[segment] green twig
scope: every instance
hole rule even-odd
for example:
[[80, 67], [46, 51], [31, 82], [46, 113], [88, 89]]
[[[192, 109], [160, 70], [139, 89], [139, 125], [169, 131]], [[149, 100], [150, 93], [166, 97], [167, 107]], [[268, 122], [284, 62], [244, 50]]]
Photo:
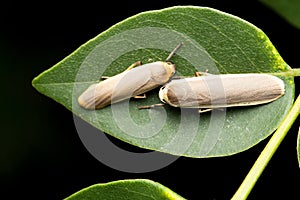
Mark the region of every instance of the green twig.
[[242, 200], [246, 199], [249, 194], [254, 186], [259, 177], [275, 152], [286, 135], [293, 123], [296, 119], [300, 112], [300, 95], [299, 95], [289, 112], [281, 123], [277, 130], [273, 135], [268, 143], [254, 164], [246, 177], [241, 185], [232, 198], [232, 200]]

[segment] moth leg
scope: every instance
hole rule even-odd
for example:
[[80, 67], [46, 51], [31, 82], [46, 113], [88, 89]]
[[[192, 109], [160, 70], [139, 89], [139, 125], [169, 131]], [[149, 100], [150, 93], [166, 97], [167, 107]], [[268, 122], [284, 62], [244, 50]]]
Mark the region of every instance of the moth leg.
[[195, 72], [195, 77], [200, 77], [202, 75], [201, 72]]
[[142, 62], [140, 61], [138, 61], [134, 63], [128, 67], [125, 71], [127, 71], [133, 69], [134, 67], [142, 65]]
[[219, 107], [221, 108], [217, 108], [211, 109], [213, 108], [203, 109], [199, 108], [198, 111], [198, 113], [202, 113], [209, 112], [213, 110], [225, 111], [225, 108]]
[[111, 77], [109, 76], [103, 76], [100, 78], [105, 80]]
[[133, 98], [140, 99], [145, 99], [146, 98], [146, 94], [145, 93], [143, 94], [134, 96]]
[[149, 109], [157, 107], [162, 107], [166, 104], [160, 103], [162, 104], [156, 104], [145, 106], [139, 106], [138, 109]]
[[204, 76], [208, 76], [213, 74], [208, 73], [208, 70], [204, 71], [206, 72], [195, 72], [195, 76], [197, 77]]
[[203, 109], [199, 108], [198, 111], [198, 113], [203, 113], [208, 112], [214, 110], [212, 109]]

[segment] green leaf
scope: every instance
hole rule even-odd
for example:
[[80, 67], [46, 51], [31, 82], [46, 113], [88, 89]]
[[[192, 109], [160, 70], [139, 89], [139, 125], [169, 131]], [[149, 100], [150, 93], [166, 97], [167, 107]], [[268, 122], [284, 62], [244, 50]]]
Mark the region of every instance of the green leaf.
[[299, 13], [300, 7], [300, 1], [298, 0], [259, 0], [275, 11], [285, 19], [291, 24], [296, 27], [300, 29], [300, 11]]
[[204, 71], [208, 69], [210, 73], [272, 73], [289, 71], [290, 67], [286, 64], [268, 38], [261, 30], [249, 23], [237, 17], [209, 8], [186, 6], [179, 6], [156, 11], [145, 12], [134, 16], [118, 23], [80, 47], [76, 51], [53, 67], [43, 73], [33, 80], [33, 86], [39, 91], [60, 103], [84, 120], [101, 130], [121, 140], [140, 147], [164, 152], [175, 155], [182, 155], [190, 157], [211, 157], [231, 155], [248, 149], [267, 137], [275, 130], [292, 104], [294, 96], [294, 83], [293, 78], [281, 76], [285, 84], [285, 95], [272, 103], [258, 106], [231, 108], [225, 112], [217, 110], [199, 115], [195, 109], [179, 109], [168, 106], [147, 110], [138, 110], [137, 106], [150, 105], [160, 102], [157, 89], [149, 92], [146, 99], [133, 99], [112, 105], [96, 111], [88, 111], [80, 107], [77, 102], [78, 96], [90, 85], [98, 81], [102, 75], [112, 76], [123, 71], [130, 65], [138, 60], [146, 63], [165, 59], [170, 52], [178, 43], [183, 41], [184, 45], [171, 60], [176, 64], [177, 74], [184, 76], [193, 76], [195, 71]]
[[90, 200], [133, 200], [141, 200], [139, 199], [148, 200], [146, 199], [152, 200], [156, 199], [163, 200], [183, 200], [185, 199], [172, 191], [168, 188], [156, 182], [150, 180], [142, 179], [135, 179], [133, 180], [123, 180], [111, 182], [104, 184], [97, 184], [81, 190], [65, 199], [68, 200], [83, 200], [81, 199]]
[[297, 141], [297, 152], [298, 158], [299, 168], [300, 166], [300, 128], [299, 126]]

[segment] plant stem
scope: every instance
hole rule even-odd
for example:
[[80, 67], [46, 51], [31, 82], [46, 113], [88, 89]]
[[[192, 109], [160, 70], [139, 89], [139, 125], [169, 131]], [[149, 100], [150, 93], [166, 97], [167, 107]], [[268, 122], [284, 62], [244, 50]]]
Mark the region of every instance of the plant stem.
[[232, 200], [242, 200], [246, 199], [249, 194], [254, 186], [256, 182], [262, 173], [264, 169], [277, 149], [293, 123], [296, 119], [300, 112], [300, 95], [299, 95], [296, 100], [289, 112], [283, 120], [277, 130], [273, 135], [268, 143], [254, 164], [246, 177], [241, 185], [232, 198]]
[[293, 68], [295, 69], [291, 69], [289, 70], [284, 72], [280, 72], [270, 73], [268, 74], [279, 76], [291, 76], [295, 77], [296, 76], [300, 76], [300, 69], [298, 68]]

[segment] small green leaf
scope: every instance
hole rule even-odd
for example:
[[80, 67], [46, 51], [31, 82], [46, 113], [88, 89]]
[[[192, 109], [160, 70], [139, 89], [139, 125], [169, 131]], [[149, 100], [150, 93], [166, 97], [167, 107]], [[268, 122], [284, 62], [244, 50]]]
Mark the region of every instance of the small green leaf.
[[138, 200], [142, 199], [145, 200], [149, 199], [150, 200], [183, 200], [185, 199], [172, 191], [168, 188], [156, 182], [150, 180], [142, 179], [136, 179], [134, 180], [123, 180], [111, 182], [104, 184], [99, 184], [93, 185], [87, 188], [83, 189], [65, 199], [68, 200], [83, 200], [81, 199], [90, 200]]
[[296, 27], [300, 29], [300, 11], [299, 13], [300, 7], [300, 1], [298, 0], [259, 0], [268, 6], [275, 11], [284, 18], [291, 24]]
[[289, 109], [292, 104], [294, 96], [294, 83], [293, 78], [281, 76], [285, 84], [285, 95], [279, 99], [271, 103], [259, 106], [231, 108], [225, 112], [217, 110], [199, 115], [195, 109], [179, 109], [168, 106], [147, 110], [138, 110], [138, 106], [155, 104], [160, 102], [157, 89], [149, 92], [146, 99], [133, 99], [112, 105], [96, 111], [88, 111], [80, 107], [77, 102], [77, 98], [89, 85], [98, 81], [102, 75], [111, 76], [122, 72], [130, 65], [138, 60], [146, 63], [165, 59], [170, 52], [178, 43], [183, 42], [183, 46], [171, 60], [176, 64], [177, 74], [184, 76], [193, 76], [195, 71], [204, 71], [208, 69], [210, 73], [272, 73], [289, 71], [290, 67], [286, 64], [268, 38], [261, 30], [249, 23], [237, 17], [209, 8], [186, 6], [179, 6], [156, 11], [145, 12], [127, 19], [115, 25], [80, 47], [76, 51], [53, 67], [43, 73], [33, 80], [33, 86], [39, 91], [60, 103], [75, 114], [92, 125], [105, 132], [128, 143], [144, 148], [155, 150], [171, 154], [192, 157], [211, 157], [231, 155], [248, 149], [267, 137], [274, 131]]
[[297, 152], [298, 158], [299, 168], [300, 166], [300, 128], [299, 126], [297, 141]]

